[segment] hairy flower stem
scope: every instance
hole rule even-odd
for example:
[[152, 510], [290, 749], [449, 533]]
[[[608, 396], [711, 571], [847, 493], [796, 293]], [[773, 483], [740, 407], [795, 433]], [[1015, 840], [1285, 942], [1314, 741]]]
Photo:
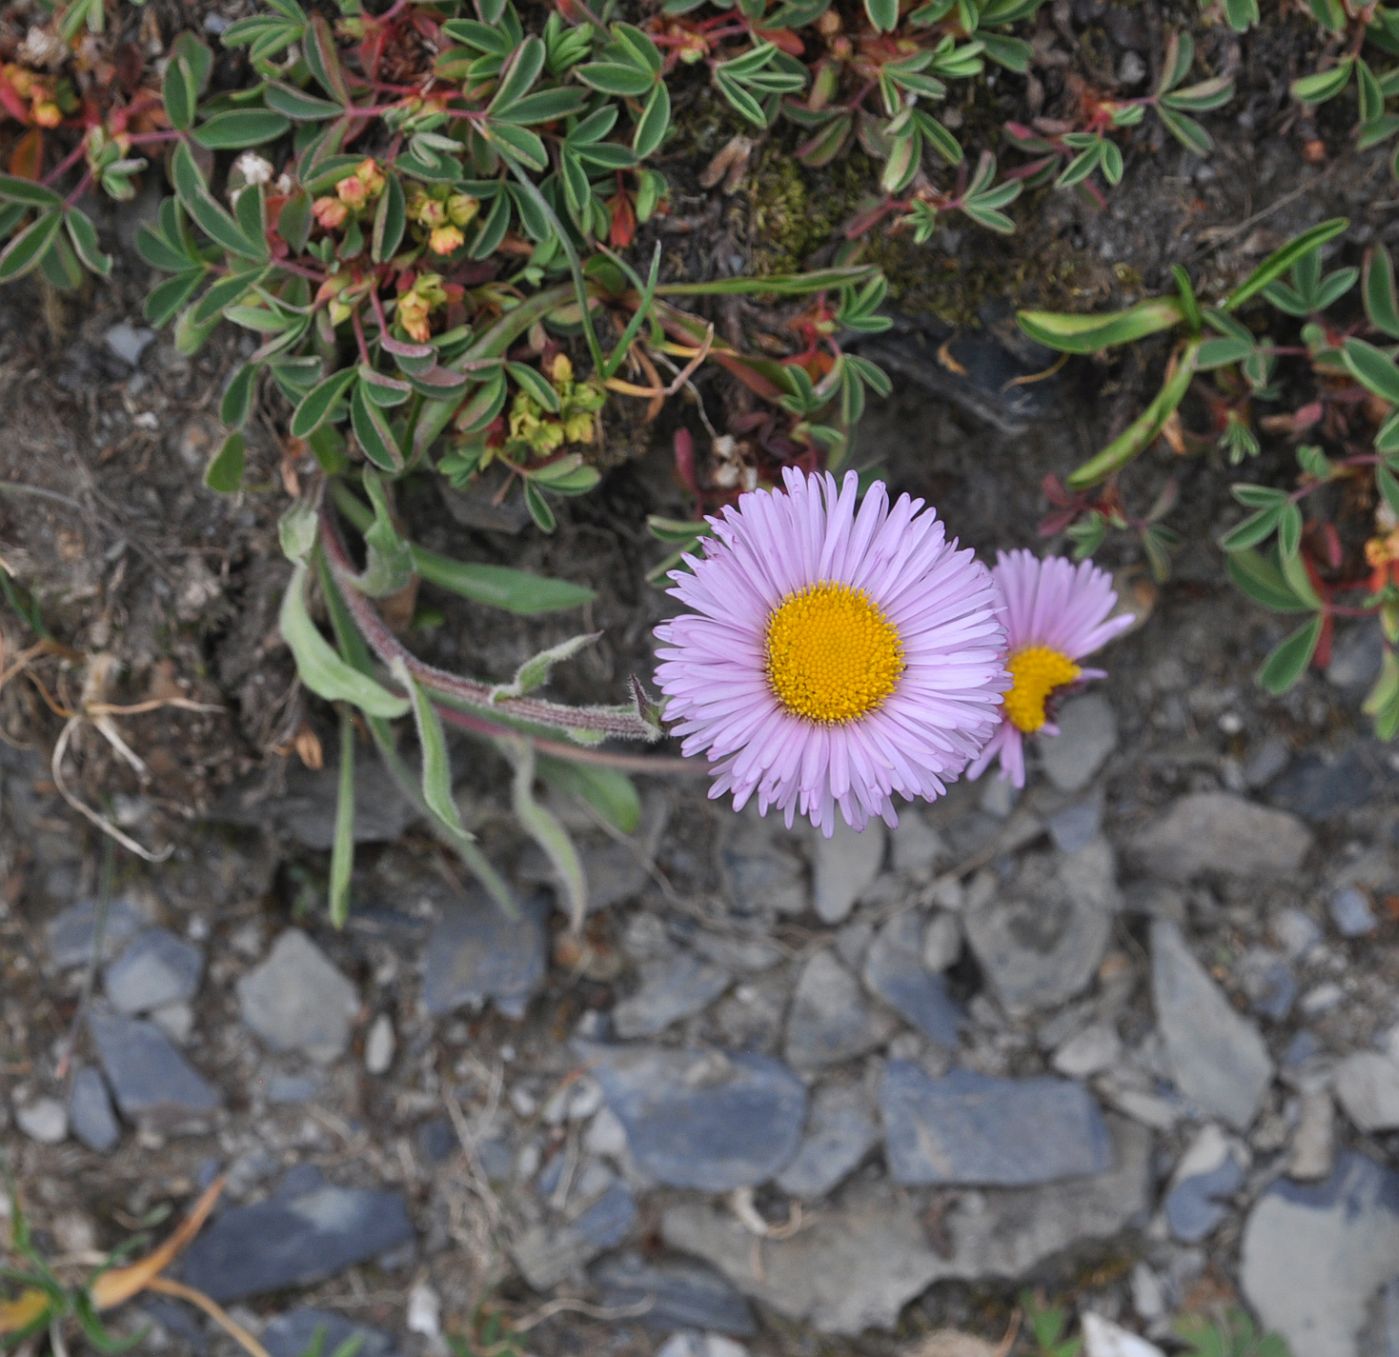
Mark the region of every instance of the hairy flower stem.
[[320, 539], [327, 561], [347, 607], [363, 637], [382, 662], [390, 666], [400, 661], [415, 680], [426, 688], [460, 703], [527, 722], [563, 730], [584, 730], [608, 737], [652, 741], [662, 733], [637, 715], [604, 708], [576, 708], [537, 699], [521, 697], [492, 700], [493, 686], [483, 682], [467, 679], [427, 664], [404, 647], [355, 583], [356, 572], [335, 523], [325, 508], [320, 515]]

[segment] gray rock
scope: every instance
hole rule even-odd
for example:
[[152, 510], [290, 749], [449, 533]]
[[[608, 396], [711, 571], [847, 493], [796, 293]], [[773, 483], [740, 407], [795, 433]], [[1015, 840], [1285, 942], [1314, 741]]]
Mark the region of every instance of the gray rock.
[[965, 1018], [964, 1009], [949, 995], [945, 977], [928, 969], [922, 956], [921, 917], [912, 911], [904, 911], [890, 919], [878, 933], [867, 954], [863, 971], [863, 980], [868, 989], [932, 1041], [950, 1050], [956, 1047]]
[[668, 1331], [678, 1328], [689, 1328], [749, 1337], [757, 1330], [748, 1302], [721, 1274], [706, 1265], [683, 1259], [643, 1260], [639, 1255], [622, 1253], [599, 1261], [589, 1272], [603, 1307], [610, 1309], [631, 1309], [649, 1301], [649, 1306], [635, 1321], [650, 1327]]
[[683, 1332], [672, 1335], [657, 1352], [656, 1357], [748, 1357], [748, 1348], [719, 1335], [690, 1332]]
[[871, 1327], [893, 1328], [904, 1305], [920, 1294], [943, 1271], [943, 1260], [931, 1249], [914, 1205], [882, 1184], [863, 1188], [838, 1207], [821, 1213], [791, 1238], [758, 1240], [726, 1210], [695, 1202], [670, 1207], [662, 1216], [661, 1237], [673, 1248], [701, 1257], [724, 1273], [738, 1288], [791, 1319], [808, 1322], [824, 1333], [858, 1334]]
[[334, 1357], [341, 1346], [355, 1339], [360, 1340], [354, 1357], [394, 1357], [395, 1349], [391, 1337], [381, 1331], [356, 1324], [344, 1316], [328, 1311], [306, 1307], [295, 1310], [274, 1319], [264, 1328], [261, 1340], [270, 1357], [305, 1357], [319, 1334], [322, 1344], [320, 1351], [323, 1357]]
[[1244, 956], [1239, 967], [1239, 978], [1253, 1010], [1262, 1016], [1274, 1021], [1283, 1021], [1291, 1011], [1297, 999], [1297, 983], [1291, 968], [1283, 957], [1265, 948], [1251, 948]]
[[119, 1110], [127, 1120], [171, 1128], [207, 1119], [223, 1105], [222, 1094], [199, 1074], [162, 1031], [149, 1022], [95, 1009], [88, 1015], [88, 1024], [106, 1080]]
[[1370, 1322], [1367, 1326], [1361, 1343], [1362, 1351], [1375, 1357], [1399, 1357], [1399, 1276], [1382, 1289], [1378, 1298], [1371, 1308]]
[[1072, 1078], [1086, 1078], [1110, 1068], [1120, 1060], [1123, 1046], [1115, 1029], [1105, 1023], [1095, 1023], [1079, 1031], [1062, 1043], [1054, 1053], [1052, 1064], [1058, 1072]]
[[15, 1123], [20, 1131], [35, 1142], [46, 1145], [57, 1145], [67, 1138], [69, 1128], [67, 1111], [59, 1100], [48, 1097], [42, 1097], [30, 1102], [17, 1104], [14, 1110]]
[[882, 1045], [892, 1033], [892, 1023], [885, 1015], [873, 1013], [864, 1001], [858, 980], [828, 951], [817, 951], [808, 961], [797, 978], [786, 1026], [785, 1053], [790, 1064], [802, 1070], [845, 1061]]
[[623, 1039], [655, 1036], [675, 1022], [701, 1011], [726, 990], [732, 978], [730, 973], [721, 967], [699, 959], [689, 952], [679, 951], [669, 956], [643, 962], [641, 966], [641, 983], [637, 990], [615, 1006], [612, 1012], [614, 1031]]
[[[288, 771], [282, 793], [269, 798], [261, 778], [231, 787], [209, 812], [209, 818], [220, 823], [257, 827], [273, 826], [300, 846], [316, 851], [328, 851], [333, 847], [339, 771], [337, 766], [329, 765], [317, 772], [295, 762]], [[354, 838], [357, 843], [390, 843], [399, 840], [419, 816], [378, 758], [361, 758], [355, 762], [355, 811]]]
[[122, 362], [133, 368], [137, 366], [146, 348], [156, 340], [155, 331], [145, 327], [138, 328], [123, 320], [110, 327], [104, 335], [104, 343], [108, 350]]
[[338, 1187], [321, 1182], [299, 1181], [290, 1177], [279, 1193], [261, 1202], [222, 1211], [201, 1232], [182, 1256], [181, 1280], [222, 1304], [290, 1288], [311, 1285], [411, 1243], [415, 1237], [403, 1196], [397, 1192]]
[[1102, 794], [1098, 793], [1069, 803], [1046, 817], [1046, 824], [1055, 847], [1060, 853], [1075, 853], [1097, 839], [1101, 833], [1104, 808]]
[[1333, 894], [1328, 901], [1328, 907], [1333, 922], [1339, 933], [1346, 938], [1362, 937], [1373, 933], [1379, 925], [1365, 892], [1352, 885], [1344, 887]]
[[1374, 804], [1392, 782], [1393, 774], [1386, 766], [1386, 750], [1376, 741], [1359, 741], [1337, 754], [1309, 754], [1299, 757], [1267, 787], [1267, 795], [1273, 803], [1309, 821], [1323, 823]]
[[1347, 1115], [1356, 1127], [1367, 1133], [1399, 1129], [1399, 1058], [1377, 1052], [1361, 1051], [1347, 1056], [1340, 1064], [1336, 1073], [1335, 1092]]
[[1329, 1177], [1335, 1162], [1335, 1108], [1330, 1094], [1324, 1087], [1305, 1090], [1301, 1097], [1297, 1126], [1289, 1153], [1287, 1172], [1290, 1177], [1303, 1181], [1314, 1181]]
[[686, 1051], [653, 1047], [593, 1047], [584, 1048], [608, 1105], [625, 1129], [632, 1158], [640, 1169], [665, 1185], [720, 1192], [765, 1182], [786, 1165], [798, 1147], [807, 1110], [806, 1088], [782, 1063], [760, 1054]]
[[1377, 1292], [1394, 1277], [1399, 1256], [1399, 1174], [1367, 1157], [1350, 1152], [1340, 1155], [1332, 1175], [1322, 1183], [1301, 1185], [1280, 1178], [1267, 1188], [1251, 1212], [1243, 1234], [1240, 1279], [1245, 1296], [1265, 1326], [1280, 1333], [1298, 1357], [1376, 1357], [1372, 1351], [1360, 1348], [1358, 1335]]
[[1293, 877], [1313, 844], [1313, 833], [1295, 815], [1258, 805], [1224, 792], [1203, 792], [1184, 795], [1131, 839], [1130, 851], [1146, 871], [1166, 880], [1185, 881], [1209, 872], [1245, 878], [1277, 880]]
[[1272, 1079], [1273, 1067], [1267, 1049], [1255, 1025], [1237, 1013], [1191, 953], [1177, 925], [1165, 920], [1156, 920], [1151, 932], [1153, 998], [1168, 1060], [1177, 1088], [1202, 1108], [1242, 1130], [1251, 1124]]
[[[100, 909], [97, 900], [83, 900], [65, 909], [47, 924], [45, 930], [46, 944], [53, 964], [61, 970], [90, 963], [97, 941]], [[135, 903], [123, 896], [109, 901], [101, 931], [101, 961], [108, 961], [139, 932], [147, 926], [147, 919]]]
[[1034, 855], [1027, 858], [1011, 891], [968, 913], [965, 924], [968, 940], [993, 992], [1007, 1010], [1018, 1015], [1061, 1003], [1086, 989], [1097, 971], [1110, 937], [1112, 915], [1120, 905], [1113, 854], [1106, 841], [1099, 839], [1070, 855]]
[[1090, 783], [1117, 747], [1118, 734], [1116, 718], [1110, 703], [1103, 694], [1094, 692], [1074, 698], [1063, 705], [1055, 721], [1060, 731], [1059, 737], [1039, 740], [1040, 763], [1053, 785], [1063, 791], [1079, 791]]
[[1084, 1357], [1166, 1357], [1161, 1349], [1127, 1330], [1089, 1311], [1082, 1316], [1082, 1330], [1084, 1345]]
[[1340, 630], [1336, 637], [1326, 675], [1329, 682], [1343, 690], [1362, 696], [1378, 677], [1383, 659], [1384, 643], [1379, 629], [1373, 626], [1357, 625]]
[[776, 913], [791, 916], [805, 912], [810, 898], [805, 867], [779, 817], [759, 818], [751, 810], [733, 820], [719, 850], [719, 866], [729, 895], [738, 912], [746, 915]]
[[339, 1058], [348, 1048], [353, 1020], [360, 1004], [354, 987], [305, 933], [292, 927], [279, 936], [266, 959], [237, 982], [237, 993], [242, 1019], [270, 1049], [279, 1052], [298, 1052], [321, 1064], [328, 1064]]
[[856, 832], [839, 819], [830, 839], [817, 835], [812, 847], [813, 903], [817, 916], [828, 925], [840, 924], [848, 917], [855, 904], [878, 875], [885, 854], [886, 830], [882, 820], [872, 820], [863, 832]]
[[1213, 1125], [1208, 1125], [1200, 1131], [1175, 1170], [1164, 1204], [1166, 1221], [1174, 1237], [1185, 1243], [1199, 1243], [1213, 1233], [1227, 1216], [1231, 1197], [1241, 1189], [1246, 1174], [1248, 1159], [1246, 1148]]
[[1271, 921], [1272, 931], [1287, 957], [1294, 962], [1303, 960], [1321, 940], [1322, 930], [1315, 920], [1303, 911], [1295, 908], [1287, 908], [1280, 911]]
[[924, 935], [921, 956], [926, 969], [935, 973], [944, 972], [953, 966], [961, 953], [962, 939], [961, 926], [956, 916], [948, 912], [939, 912], [929, 919]]
[[150, 928], [139, 934], [106, 970], [104, 980], [107, 997], [120, 1012], [135, 1015], [192, 999], [197, 992], [203, 972], [204, 958], [200, 949], [162, 928]]
[[192, 1036], [194, 1027], [194, 1011], [190, 1004], [181, 1002], [167, 1005], [153, 1010], [148, 1014], [149, 1019], [179, 1045], [187, 1044]]
[[366, 1071], [372, 1075], [380, 1076], [386, 1073], [392, 1065], [396, 1049], [396, 1037], [392, 1020], [387, 1013], [380, 1013], [371, 1024], [365, 1039], [364, 1058]]
[[904, 1304], [938, 1280], [1018, 1279], [1067, 1249], [1111, 1239], [1141, 1219], [1149, 1207], [1152, 1183], [1150, 1134], [1130, 1123], [1114, 1120], [1110, 1124], [1116, 1167], [1096, 1178], [1009, 1191], [962, 1191], [943, 1221], [943, 1247], [934, 1252], [915, 1203], [885, 1183], [858, 1183], [791, 1237], [758, 1240], [725, 1208], [696, 1203], [673, 1206], [662, 1216], [661, 1235], [671, 1247], [710, 1261], [742, 1291], [789, 1318], [811, 1322], [820, 1332], [857, 1334], [870, 1327], [892, 1328]]
[[813, 1097], [805, 1136], [795, 1156], [777, 1177], [777, 1186], [790, 1195], [810, 1200], [825, 1196], [852, 1172], [879, 1141], [880, 1132], [863, 1089], [846, 1085], [827, 1085], [819, 1089]]
[[482, 892], [474, 891], [441, 910], [425, 952], [423, 998], [428, 1015], [439, 1018], [460, 1008], [478, 1009], [489, 1001], [505, 1016], [519, 1019], [545, 977], [548, 954], [548, 898], [539, 894], [521, 902], [519, 917], [511, 919]]
[[894, 1060], [888, 1063], [880, 1091], [880, 1106], [885, 1132], [886, 1157], [893, 1180], [902, 1184], [951, 1184], [1019, 1186], [1103, 1173], [1112, 1166], [1108, 1130], [1096, 1102], [1080, 1085], [1048, 1076], [1006, 1080], [959, 1069], [934, 1079], [910, 1062]]
[[72, 1132], [79, 1142], [94, 1152], [104, 1153], [114, 1148], [120, 1140], [121, 1133], [106, 1084], [96, 1069], [85, 1066], [76, 1071], [70, 1096], [68, 1112]]
[[531, 1228], [511, 1247], [512, 1256], [529, 1285], [539, 1292], [548, 1291], [570, 1277], [578, 1275], [586, 1265], [601, 1253], [622, 1243], [632, 1231], [637, 1219], [636, 1205], [630, 1190], [621, 1182], [612, 1182], [598, 1198], [572, 1220], [561, 1224], [549, 1222]]

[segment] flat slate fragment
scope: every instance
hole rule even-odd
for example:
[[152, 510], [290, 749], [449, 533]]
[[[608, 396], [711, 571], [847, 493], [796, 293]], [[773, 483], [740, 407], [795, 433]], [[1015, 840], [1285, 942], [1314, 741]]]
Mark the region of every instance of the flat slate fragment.
[[128, 1120], [172, 1124], [207, 1117], [223, 1105], [223, 1095], [203, 1077], [160, 1029], [149, 1022], [95, 1008], [88, 1016], [88, 1025], [104, 1072], [118, 1108]]
[[887, 1159], [893, 1179], [901, 1184], [1024, 1186], [1104, 1173], [1113, 1166], [1110, 1136], [1098, 1105], [1081, 1085], [1054, 1077], [996, 1078], [957, 1068], [935, 1079], [912, 1062], [895, 1060], [887, 1066], [880, 1093]]
[[783, 1063], [765, 1055], [646, 1047], [583, 1047], [610, 1109], [625, 1128], [632, 1157], [643, 1172], [670, 1186], [722, 1192], [767, 1181], [790, 1160], [800, 1141], [808, 1107], [805, 1086]]
[[320, 1335], [322, 1357], [333, 1357], [344, 1344], [355, 1339], [360, 1342], [354, 1357], [394, 1357], [395, 1350], [391, 1338], [383, 1332], [356, 1324], [347, 1318], [334, 1312], [305, 1307], [294, 1310], [272, 1320], [263, 1331], [261, 1340], [271, 1357], [305, 1357]]
[[308, 1286], [412, 1242], [414, 1234], [403, 1195], [390, 1191], [339, 1187], [322, 1183], [219, 1213], [186, 1250], [181, 1267], [182, 1281], [223, 1304], [294, 1287]]
[[638, 1323], [668, 1332], [678, 1329], [694, 1329], [749, 1337], [757, 1331], [749, 1303], [721, 1274], [706, 1265], [687, 1259], [662, 1259], [650, 1263], [637, 1254], [615, 1254], [598, 1262], [589, 1273], [605, 1309], [629, 1309], [649, 1302], [647, 1310], [636, 1318]]
[[519, 918], [511, 918], [482, 892], [474, 890], [441, 910], [425, 951], [423, 1001], [429, 1016], [442, 1017], [461, 1008], [478, 1009], [490, 1000], [507, 1017], [522, 1018], [529, 1001], [542, 982], [548, 963], [548, 897], [540, 893], [521, 902]]

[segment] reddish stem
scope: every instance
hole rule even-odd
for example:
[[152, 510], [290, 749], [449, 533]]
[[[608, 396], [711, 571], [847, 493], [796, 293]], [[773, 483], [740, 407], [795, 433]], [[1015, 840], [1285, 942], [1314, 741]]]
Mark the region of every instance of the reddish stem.
[[40, 181], [46, 186], [52, 184], [82, 159], [86, 149], [86, 141], [85, 136], [74, 149], [52, 170]]

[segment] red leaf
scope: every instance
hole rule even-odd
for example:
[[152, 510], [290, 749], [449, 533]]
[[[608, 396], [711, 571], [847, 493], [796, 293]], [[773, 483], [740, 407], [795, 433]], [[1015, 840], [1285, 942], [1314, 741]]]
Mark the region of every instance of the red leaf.
[[41, 177], [43, 154], [43, 142], [42, 129], [33, 126], [19, 138], [12, 150], [9, 160], [9, 173], [16, 177], [36, 181]]
[[610, 202], [611, 222], [609, 237], [610, 244], [616, 249], [622, 249], [628, 247], [635, 237], [637, 222], [634, 208], [629, 194], [620, 191]]

